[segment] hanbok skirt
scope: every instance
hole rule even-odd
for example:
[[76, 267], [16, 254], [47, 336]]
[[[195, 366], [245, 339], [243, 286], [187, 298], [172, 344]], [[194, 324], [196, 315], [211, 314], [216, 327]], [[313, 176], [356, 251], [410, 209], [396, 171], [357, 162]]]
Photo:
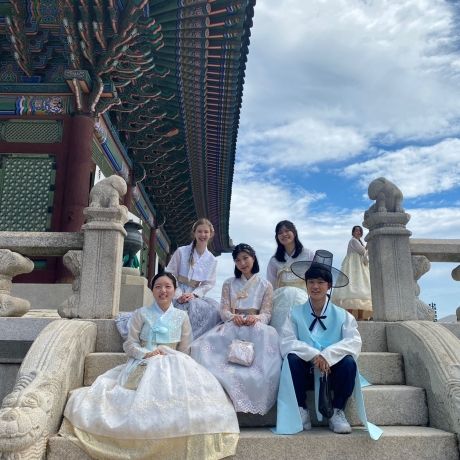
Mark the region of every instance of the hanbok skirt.
[[[181, 304], [175, 300], [174, 303], [174, 307], [187, 312], [190, 319], [194, 340], [217, 325], [221, 321], [220, 314], [220, 308], [218, 302], [211, 298], [207, 297], [200, 298], [195, 298], [188, 302]], [[183, 292], [187, 292], [187, 286], [181, 283], [180, 286], [183, 290]]]
[[341, 270], [349, 277], [349, 284], [345, 287], [333, 289], [332, 300], [334, 304], [348, 310], [355, 310], [372, 311], [371, 291], [369, 269], [368, 265], [364, 264], [362, 256], [356, 252], [352, 252], [343, 259]]
[[75, 442], [94, 459], [144, 459], [193, 460], [200, 458], [209, 460], [220, 459], [235, 453], [239, 430], [235, 411], [219, 383], [210, 373], [187, 355], [163, 346], [166, 355], [158, 355], [145, 360], [145, 370], [136, 390], [130, 390], [121, 385], [138, 360], [130, 359], [126, 365], [122, 365], [110, 370], [98, 377], [91, 387], [81, 388], [72, 392], [64, 413], [66, 419], [60, 434]]
[[[262, 415], [268, 412], [276, 401], [282, 361], [279, 349], [279, 335], [273, 327], [258, 322], [253, 326], [237, 326], [231, 321], [219, 325], [192, 343], [191, 354], [194, 359], [205, 367], [217, 378], [224, 388], [232, 401], [236, 411]], [[228, 354], [230, 343], [235, 339], [249, 341], [254, 344], [255, 358], [250, 367], [228, 362]]]
[[284, 286], [286, 287], [281, 287], [275, 290], [273, 294], [273, 307], [270, 325], [276, 329], [278, 333], [281, 333], [281, 329], [287, 317], [291, 307], [305, 303], [308, 299], [308, 295], [304, 289], [290, 286]]

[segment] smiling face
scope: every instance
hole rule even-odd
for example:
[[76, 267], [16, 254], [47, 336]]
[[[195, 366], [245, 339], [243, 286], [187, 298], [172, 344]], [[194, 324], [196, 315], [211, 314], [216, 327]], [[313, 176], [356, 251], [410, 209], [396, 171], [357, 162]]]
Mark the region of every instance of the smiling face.
[[196, 228], [193, 234], [194, 238], [196, 242], [203, 245], [207, 245], [212, 236], [212, 232], [210, 227], [206, 224], [201, 224], [196, 227]]
[[277, 238], [280, 243], [281, 244], [285, 247], [294, 244], [295, 239], [295, 235], [293, 231], [288, 229], [287, 227], [283, 225], [279, 230], [277, 233]]
[[153, 295], [155, 300], [160, 307], [166, 307], [170, 305], [174, 296], [175, 290], [174, 285], [171, 279], [167, 276], [161, 276], [155, 280], [152, 290]]
[[325, 301], [328, 290], [331, 288], [331, 284], [321, 278], [310, 278], [306, 280], [307, 292], [311, 300], [316, 303], [320, 303]]
[[242, 251], [238, 255], [235, 259], [235, 264], [236, 266], [246, 278], [248, 278], [252, 275], [252, 271], [254, 264], [254, 258], [246, 252]]
[[357, 226], [353, 228], [352, 235], [354, 237], [357, 239], [359, 239], [363, 236], [363, 232], [361, 227]]

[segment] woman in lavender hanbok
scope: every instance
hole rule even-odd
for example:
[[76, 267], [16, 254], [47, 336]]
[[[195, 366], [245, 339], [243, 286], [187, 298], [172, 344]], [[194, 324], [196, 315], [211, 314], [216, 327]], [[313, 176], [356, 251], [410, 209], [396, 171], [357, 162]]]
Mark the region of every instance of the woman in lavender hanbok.
[[175, 307], [188, 312], [192, 327], [193, 335], [195, 339], [212, 328], [220, 321], [218, 302], [204, 295], [214, 287], [216, 280], [217, 260], [207, 247], [214, 234], [213, 224], [208, 220], [203, 218], [196, 221], [192, 228], [193, 242], [189, 245], [180, 247], [176, 250], [165, 270], [175, 275], [179, 283], [174, 302]]
[[[269, 325], [272, 307], [272, 285], [258, 275], [259, 267], [256, 255], [253, 249], [247, 244], [239, 244], [234, 249], [232, 255], [235, 262], [235, 277], [226, 280], [222, 287], [221, 317], [224, 322], [208, 332], [192, 343], [191, 351], [192, 357], [209, 370], [220, 382], [231, 399], [236, 411], [263, 415], [268, 412], [275, 402], [279, 383], [281, 364], [278, 335], [275, 329]], [[255, 351], [255, 357], [251, 365], [246, 366], [229, 362], [228, 358], [230, 345], [234, 339], [253, 342]]]
[[267, 267], [267, 280], [270, 281], [274, 289], [273, 302], [273, 310], [270, 324], [280, 333], [289, 311], [292, 306], [305, 303], [308, 297], [306, 290], [305, 283], [294, 275], [290, 268], [292, 263], [300, 261], [311, 260], [315, 254], [310, 250], [304, 247], [299, 239], [297, 230], [295, 226], [291, 221], [283, 220], [276, 225], [275, 232], [275, 240], [277, 244], [277, 248], [275, 253], [271, 258]]
[[221, 459], [235, 453], [239, 432], [235, 411], [219, 383], [212, 374], [187, 355], [191, 340], [191, 326], [186, 312], [174, 308], [172, 303], [177, 281], [170, 272], [155, 275], [152, 282], [154, 301], [152, 305], [136, 310], [130, 320], [128, 337], [123, 347], [129, 358], [126, 364], [118, 366], [100, 375], [90, 387], [84, 387], [73, 391], [65, 408], [63, 424], [60, 433], [83, 449], [94, 459], [137, 460], [158, 458], [172, 460]]

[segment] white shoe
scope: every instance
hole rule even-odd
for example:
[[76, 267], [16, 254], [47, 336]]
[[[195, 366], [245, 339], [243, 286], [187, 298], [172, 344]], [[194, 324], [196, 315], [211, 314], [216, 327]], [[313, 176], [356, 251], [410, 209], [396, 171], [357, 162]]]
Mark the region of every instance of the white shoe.
[[305, 431], [307, 431], [311, 430], [312, 427], [311, 422], [309, 410], [301, 407], [299, 407], [299, 411], [301, 418], [302, 424]]
[[336, 408], [335, 407], [333, 416], [329, 420], [329, 427], [333, 432], [341, 434], [348, 434], [352, 432], [351, 427], [345, 416], [344, 411]]

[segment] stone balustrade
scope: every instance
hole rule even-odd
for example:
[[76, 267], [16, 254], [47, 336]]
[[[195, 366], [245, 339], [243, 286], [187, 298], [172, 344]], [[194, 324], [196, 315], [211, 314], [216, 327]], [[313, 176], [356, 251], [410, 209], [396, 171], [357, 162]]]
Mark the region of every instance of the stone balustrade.
[[[428, 262], [428, 269], [423, 274], [429, 272], [430, 262], [441, 262], [460, 263], [460, 239], [422, 239], [410, 238], [410, 247], [412, 258], [425, 258]], [[452, 270], [451, 275], [455, 281], [460, 281], [460, 265]], [[460, 321], [460, 307], [458, 307], [456, 313], [457, 321]]]
[[[460, 263], [460, 239], [416, 239], [412, 238], [410, 241], [410, 246], [411, 254], [415, 256], [424, 256], [431, 262], [447, 262]], [[452, 278], [457, 281], [460, 281], [460, 265], [452, 270]]]
[[[128, 209], [119, 203], [126, 191], [126, 183], [118, 176], [111, 176], [95, 185], [90, 194], [90, 206], [84, 209], [86, 220], [81, 233], [31, 232], [0, 232], [0, 246], [2, 253], [0, 260], [0, 280], [3, 280], [0, 289], [0, 316], [20, 316], [26, 313], [29, 307], [28, 301], [11, 297], [11, 280], [16, 274], [30, 272], [33, 267], [32, 262], [23, 256], [64, 256], [64, 262], [74, 275], [73, 294], [59, 310], [61, 316], [69, 318], [82, 318], [87, 319], [110, 318], [116, 315], [119, 309], [123, 245], [126, 232], [123, 226], [128, 221]], [[2, 308], [2, 300], [9, 303], [6, 308]], [[17, 306], [13, 305], [11, 299], [15, 299]]]
[[69, 232], [0, 232], [0, 248], [8, 249], [24, 256], [31, 257], [37, 256], [42, 257], [63, 256], [68, 250], [81, 250], [83, 247], [84, 234], [80, 232], [71, 233]]

